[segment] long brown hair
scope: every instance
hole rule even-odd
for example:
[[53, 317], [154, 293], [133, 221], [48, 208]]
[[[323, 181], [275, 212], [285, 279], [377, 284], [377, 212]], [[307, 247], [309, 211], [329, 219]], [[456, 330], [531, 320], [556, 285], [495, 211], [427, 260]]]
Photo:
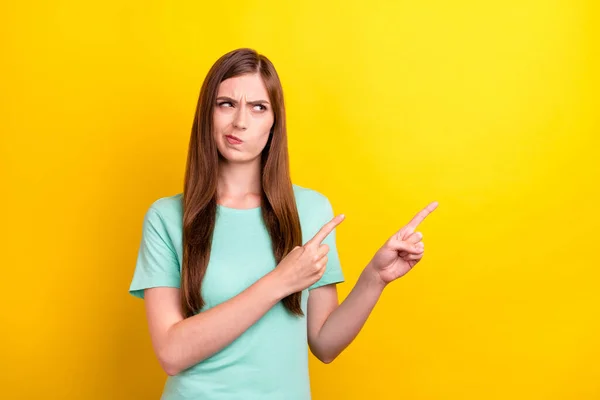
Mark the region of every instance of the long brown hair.
[[[261, 201], [262, 217], [269, 233], [275, 258], [278, 264], [294, 247], [302, 244], [302, 234], [289, 169], [285, 111], [282, 86], [273, 64], [264, 56], [251, 49], [242, 48], [229, 52], [217, 60], [208, 73], [201, 88], [196, 110], [190, 139], [184, 185], [183, 202], [183, 252], [181, 286], [181, 302], [184, 316], [189, 317], [200, 311], [205, 304], [201, 294], [201, 285], [207, 269], [216, 219], [217, 203], [218, 151], [212, 134], [213, 126], [213, 112], [220, 83], [227, 79], [246, 74], [259, 73], [266, 87], [274, 113], [274, 123], [267, 143], [261, 155], [262, 185], [262, 197]], [[304, 316], [300, 306], [301, 293], [290, 294], [281, 301], [292, 314]]]

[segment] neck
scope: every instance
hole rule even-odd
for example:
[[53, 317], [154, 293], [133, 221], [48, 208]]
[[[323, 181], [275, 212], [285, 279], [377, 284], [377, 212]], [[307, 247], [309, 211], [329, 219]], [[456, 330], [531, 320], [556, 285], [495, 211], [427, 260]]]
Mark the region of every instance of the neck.
[[249, 196], [261, 196], [262, 192], [261, 170], [260, 165], [260, 159], [257, 159], [256, 162], [248, 163], [230, 163], [223, 161], [220, 162], [218, 176], [218, 189], [217, 196], [221, 199], [243, 199]]

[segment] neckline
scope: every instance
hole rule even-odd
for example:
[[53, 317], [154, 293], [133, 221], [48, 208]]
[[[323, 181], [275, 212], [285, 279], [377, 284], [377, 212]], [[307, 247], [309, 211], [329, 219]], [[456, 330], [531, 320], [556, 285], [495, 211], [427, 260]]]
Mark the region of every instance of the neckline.
[[223, 212], [232, 213], [242, 214], [247, 213], [253, 213], [260, 212], [262, 207], [261, 206], [250, 208], [242, 209], [229, 207], [218, 204], [217, 205], [217, 209], [223, 211]]

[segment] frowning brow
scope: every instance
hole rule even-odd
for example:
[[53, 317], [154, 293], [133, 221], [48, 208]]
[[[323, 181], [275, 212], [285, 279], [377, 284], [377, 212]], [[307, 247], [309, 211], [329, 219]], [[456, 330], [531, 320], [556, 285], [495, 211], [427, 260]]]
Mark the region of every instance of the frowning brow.
[[[235, 100], [229, 97], [225, 96], [219, 96], [217, 99], [217, 101], [227, 101], [233, 103], [231, 104], [236, 104], [239, 103]], [[247, 103], [252, 105], [261, 104], [269, 104], [269, 102], [265, 100], [257, 100], [253, 101], [247, 101]]]

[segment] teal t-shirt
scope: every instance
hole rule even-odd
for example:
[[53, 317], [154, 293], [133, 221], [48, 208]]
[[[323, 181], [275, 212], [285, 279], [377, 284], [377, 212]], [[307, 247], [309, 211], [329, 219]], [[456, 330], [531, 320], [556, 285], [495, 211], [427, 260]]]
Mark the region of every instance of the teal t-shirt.
[[[195, 399], [210, 400], [306, 400], [311, 398], [308, 365], [307, 318], [294, 316], [279, 302], [232, 343], [210, 357], [176, 375], [167, 377], [161, 400]], [[209, 309], [239, 294], [276, 267], [270, 237], [262, 220], [260, 207], [242, 210], [218, 205], [210, 259], [202, 287], [203, 298], [206, 304], [203, 310]], [[144, 289], [155, 287], [179, 287], [182, 256], [182, 194], [161, 198], [152, 204], [145, 216], [137, 263], [129, 291], [135, 296], [143, 299]], [[324, 224], [334, 217], [330, 201], [317, 191], [293, 185], [301, 225], [303, 245], [312, 238]], [[325, 272], [320, 280], [302, 292], [301, 306], [306, 316], [309, 290], [325, 285], [344, 281], [336, 246], [334, 230], [323, 242], [329, 245], [328, 261]]]

